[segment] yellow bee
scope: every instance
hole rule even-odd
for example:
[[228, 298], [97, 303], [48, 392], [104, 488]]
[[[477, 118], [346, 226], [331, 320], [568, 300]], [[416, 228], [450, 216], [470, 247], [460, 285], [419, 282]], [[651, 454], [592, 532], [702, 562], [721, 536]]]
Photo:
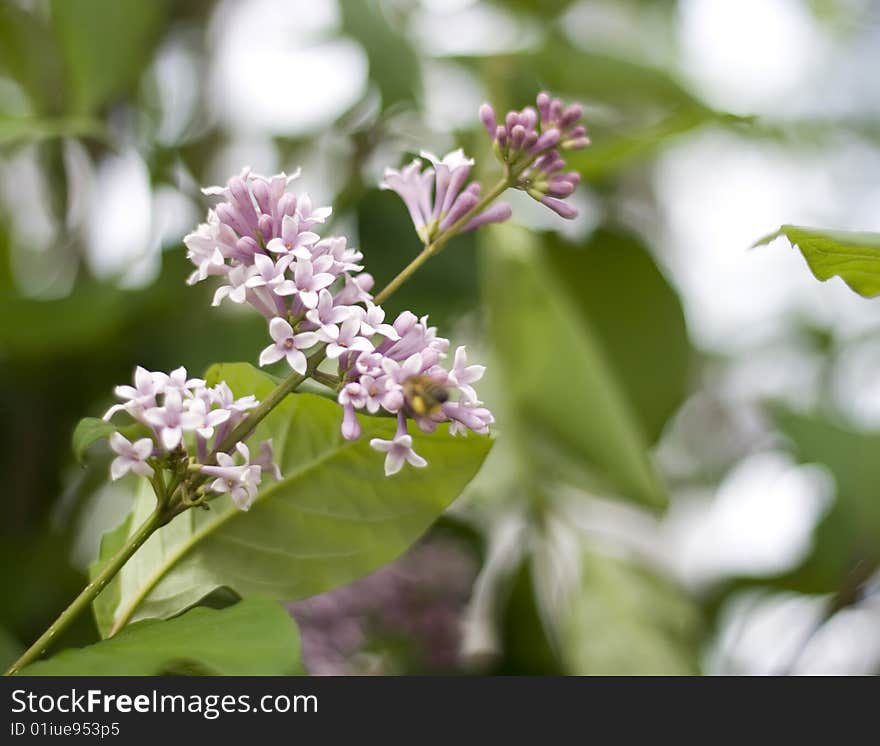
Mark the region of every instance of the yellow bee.
[[415, 375], [405, 380], [403, 384], [404, 393], [408, 407], [415, 416], [430, 417], [440, 414], [442, 405], [448, 400], [449, 396], [447, 389], [426, 375]]

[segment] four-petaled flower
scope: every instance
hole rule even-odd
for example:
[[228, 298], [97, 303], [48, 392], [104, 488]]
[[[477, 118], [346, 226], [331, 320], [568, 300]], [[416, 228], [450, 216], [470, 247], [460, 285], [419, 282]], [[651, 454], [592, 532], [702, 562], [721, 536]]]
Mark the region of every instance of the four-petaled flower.
[[328, 359], [336, 359], [348, 352], [371, 352], [374, 348], [373, 344], [364, 337], [360, 336], [361, 320], [356, 317], [350, 317], [343, 322], [339, 329], [338, 336], [326, 346], [326, 354]]
[[223, 452], [216, 454], [217, 466], [207, 465], [201, 467], [201, 472], [207, 475], [217, 477], [210, 486], [211, 490], [218, 493], [228, 493], [238, 508], [244, 511], [249, 510], [256, 496], [261, 477], [262, 469], [259, 464], [250, 464], [250, 456], [248, 447], [243, 443], [239, 442], [236, 446], [237, 453], [242, 456], [244, 463], [236, 466], [235, 457]]
[[112, 480], [117, 480], [127, 473], [130, 472], [147, 477], [153, 476], [154, 470], [146, 460], [153, 452], [153, 441], [149, 438], [144, 438], [131, 442], [118, 432], [113, 432], [109, 438], [109, 444], [111, 448], [117, 455], [111, 464], [110, 470]]
[[339, 325], [353, 314], [352, 306], [334, 305], [334, 300], [332, 295], [328, 290], [324, 289], [319, 292], [317, 305], [313, 309], [309, 309], [306, 314], [306, 319], [319, 327], [317, 331], [322, 342], [334, 342], [339, 336]]
[[274, 291], [279, 295], [291, 295], [296, 294], [304, 306], [310, 309], [317, 306], [319, 291], [328, 287], [335, 281], [335, 276], [328, 271], [334, 263], [333, 257], [326, 255], [318, 256], [314, 261], [307, 259], [297, 259], [293, 265], [294, 279], [282, 282]]
[[386, 476], [392, 476], [401, 470], [405, 462], [417, 468], [422, 468], [427, 465], [427, 461], [413, 450], [413, 440], [411, 435], [399, 433], [391, 440], [386, 440], [375, 438], [370, 440], [370, 446], [375, 450], [387, 453], [384, 468]]
[[273, 363], [285, 358], [292, 369], [301, 375], [305, 373], [307, 366], [307, 358], [301, 350], [314, 346], [319, 340], [317, 333], [310, 331], [302, 332], [295, 334], [293, 329], [287, 321], [279, 317], [274, 317], [269, 326], [270, 336], [274, 340], [274, 344], [268, 346], [260, 353], [259, 364], [262, 366]]

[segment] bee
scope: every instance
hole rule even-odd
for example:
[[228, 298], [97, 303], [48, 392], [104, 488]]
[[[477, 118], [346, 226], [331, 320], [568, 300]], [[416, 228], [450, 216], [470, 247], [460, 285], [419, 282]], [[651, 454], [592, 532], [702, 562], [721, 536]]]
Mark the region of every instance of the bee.
[[405, 380], [403, 384], [404, 393], [408, 407], [414, 415], [422, 417], [432, 417], [440, 414], [442, 405], [448, 400], [449, 396], [447, 389], [428, 376], [422, 375], [415, 375]]

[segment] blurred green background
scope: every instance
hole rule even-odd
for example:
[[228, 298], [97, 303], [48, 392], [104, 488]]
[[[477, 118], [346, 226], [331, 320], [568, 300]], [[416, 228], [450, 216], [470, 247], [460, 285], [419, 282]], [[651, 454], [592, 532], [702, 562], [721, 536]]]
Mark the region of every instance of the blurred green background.
[[[1, 556], [0, 657], [8, 659], [39, 634], [79, 589], [101, 533], [126, 514], [131, 484], [105, 485], [108, 457], [95, 452], [86, 470], [75, 464], [68, 444], [78, 418], [102, 413], [135, 366], [201, 371], [214, 361], [254, 360], [265, 343], [264, 321], [255, 314], [210, 308], [210, 283], [190, 289], [181, 237], [205, 217], [202, 185], [222, 183], [246, 164], [264, 174], [304, 167], [299, 187], [335, 209], [332, 230], [350, 235], [380, 287], [413, 257], [419, 246], [400, 200], [376, 186], [385, 165], [398, 166], [422, 148], [441, 153], [459, 145], [478, 158], [477, 173], [491, 179], [494, 165], [475, 111], [484, 99], [500, 110], [530, 104], [540, 88], [583, 103], [593, 145], [569, 158], [585, 179], [575, 198], [582, 215], [570, 224], [516, 194], [512, 223], [458, 239], [388, 304], [430, 315], [442, 334], [491, 365], [483, 395], [498, 417], [498, 443], [481, 474], [432, 533], [401, 560], [357, 584], [290, 607], [303, 629], [307, 665], [313, 673], [422, 672], [629, 674], [877, 673], [880, 668], [880, 493], [880, 305], [851, 294], [837, 279], [819, 285], [784, 241], [749, 252], [751, 243], [783, 223], [880, 230], [880, 6], [867, 0], [636, 1], [300, 0], [2, 0], [0, 18], [0, 460], [6, 484]], [[80, 645], [98, 638], [86, 617], [59, 644]]]

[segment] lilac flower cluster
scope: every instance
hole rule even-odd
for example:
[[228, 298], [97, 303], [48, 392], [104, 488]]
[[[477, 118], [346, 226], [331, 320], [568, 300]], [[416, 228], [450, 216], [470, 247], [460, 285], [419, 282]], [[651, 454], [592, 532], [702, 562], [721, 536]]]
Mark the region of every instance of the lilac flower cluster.
[[[441, 159], [428, 151], [421, 151], [421, 157], [431, 162], [432, 166], [422, 172], [422, 160], [416, 159], [401, 170], [386, 168], [380, 188], [394, 191], [401, 197], [408, 209], [415, 228], [421, 240], [427, 244], [440, 232], [448, 230], [475, 208], [480, 201], [481, 185], [475, 181], [464, 187], [475, 161], [466, 157], [462, 150], [458, 149], [447, 154]], [[511, 216], [511, 208], [505, 203], [497, 203], [469, 219], [457, 232], [468, 232], [488, 223], [503, 222]]]
[[[406, 419], [412, 417], [423, 431], [432, 432], [440, 421], [451, 421], [451, 431], [487, 433], [493, 415], [479, 401], [471, 384], [483, 374], [482, 366], [467, 366], [464, 348], [457, 350], [452, 371], [438, 365], [449, 345], [426, 320], [404, 311], [393, 323], [386, 323], [384, 310], [372, 302], [373, 277], [362, 271], [362, 253], [348, 247], [344, 237], [321, 238], [311, 230], [330, 216], [330, 208], [314, 208], [307, 194], [296, 196], [286, 190], [293, 178], [282, 174], [267, 179], [246, 170], [223, 187], [211, 187], [204, 192], [224, 198], [196, 231], [185, 238], [188, 256], [198, 269], [188, 278], [192, 284], [215, 274], [226, 278], [213, 297], [215, 305], [226, 299], [236, 303], [249, 303], [269, 320], [268, 329], [272, 342], [260, 353], [260, 366], [284, 360], [293, 371], [304, 376], [308, 370], [307, 352], [321, 346], [325, 358], [338, 362], [338, 399], [343, 408], [342, 435], [349, 440], [361, 436], [355, 410], [384, 411], [398, 416], [398, 432], [392, 440], [372, 439], [371, 447], [386, 454], [385, 470], [388, 475], [398, 472], [405, 462], [420, 468], [427, 463], [413, 450]], [[437, 225], [444, 225], [472, 209], [479, 187], [462, 190], [471, 164], [459, 151], [437, 161], [430, 175], [437, 185], [434, 207], [414, 201], [413, 209], [429, 211]], [[405, 178], [417, 180], [426, 176], [413, 171]]]
[[564, 108], [559, 99], [552, 99], [545, 91], [537, 95], [537, 108], [526, 107], [520, 111], [509, 111], [500, 124], [493, 109], [487, 102], [481, 106], [479, 116], [493, 142], [493, 149], [499, 160], [506, 165], [509, 174], [516, 178], [514, 186], [525, 191], [533, 198], [553, 210], [563, 218], [571, 219], [577, 216], [577, 210], [563, 200], [573, 193], [580, 180], [580, 175], [575, 171], [563, 172], [566, 162], [559, 151], [580, 150], [590, 143], [585, 127], [579, 124], [583, 108], [576, 103]]
[[109, 439], [110, 447], [117, 455], [111, 465], [111, 476], [114, 481], [129, 472], [150, 478], [163, 458], [178, 456], [186, 462], [191, 458], [188, 449], [191, 443], [195, 451], [192, 460], [201, 474], [216, 477], [207, 489], [217, 493], [228, 493], [239, 508], [247, 511], [255, 497], [264, 471], [270, 471], [276, 478], [280, 478], [278, 467], [272, 463], [271, 441], [262, 443], [260, 457], [252, 463], [248, 447], [240, 441], [235, 447], [241, 463], [228, 453], [216, 452], [216, 465], [209, 462], [221, 442], [259, 403], [252, 395], [236, 399], [225, 381], [209, 388], [203, 379], [187, 378], [187, 371], [181, 367], [169, 373], [153, 372], [137, 366], [133, 385], [116, 386], [115, 393], [123, 402], [111, 407], [103, 417], [108, 421], [120, 410], [149, 430], [151, 434], [132, 442], [119, 432], [112, 433]]
[[419, 319], [409, 312], [403, 312], [389, 329], [378, 332], [381, 340], [372, 351], [348, 356], [339, 362], [344, 381], [337, 398], [343, 409], [342, 435], [347, 439], [357, 439], [362, 432], [354, 410], [364, 409], [372, 413], [382, 410], [398, 416], [397, 434], [390, 440], [372, 439], [369, 444], [375, 449], [386, 453], [385, 472], [389, 476], [399, 471], [406, 461], [417, 468], [427, 464], [412, 448], [412, 439], [407, 430], [407, 419], [412, 418], [423, 432], [433, 432], [440, 422], [449, 421], [451, 434], [464, 433], [468, 430], [486, 435], [494, 419], [490, 411], [478, 400], [472, 384], [482, 378], [485, 366], [467, 364], [466, 347], [457, 347], [451, 370], [447, 370], [439, 364], [449, 346], [449, 340], [437, 336], [435, 327], [428, 327], [427, 316]]

